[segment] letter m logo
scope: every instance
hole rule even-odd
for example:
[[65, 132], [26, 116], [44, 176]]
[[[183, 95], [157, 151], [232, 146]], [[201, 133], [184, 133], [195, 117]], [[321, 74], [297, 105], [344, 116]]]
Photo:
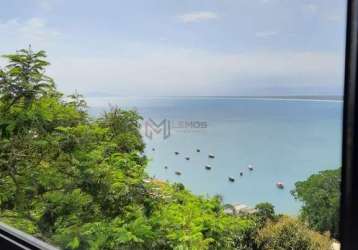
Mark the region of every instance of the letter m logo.
[[153, 132], [154, 134], [158, 134], [162, 133], [163, 135], [163, 139], [166, 139], [170, 137], [170, 121], [166, 119], [163, 120], [158, 124], [150, 118], [145, 122], [145, 135], [147, 138], [152, 139], [153, 137]]

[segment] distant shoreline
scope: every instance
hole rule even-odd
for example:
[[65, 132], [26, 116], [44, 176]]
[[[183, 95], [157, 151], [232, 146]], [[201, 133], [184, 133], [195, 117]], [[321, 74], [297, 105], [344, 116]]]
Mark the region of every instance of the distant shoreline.
[[84, 97], [89, 99], [93, 98], [97, 99], [104, 98], [117, 98], [150, 99], [158, 99], [162, 98], [164, 99], [168, 98], [179, 99], [237, 99], [258, 100], [273, 100], [304, 101], [326, 101], [343, 102], [343, 96], [333, 96], [329, 95], [325, 96], [299, 96], [301, 95], [293, 96], [114, 96], [108, 96], [90, 96]]
[[298, 96], [293, 96], [289, 95], [291, 96], [236, 96], [239, 98], [248, 98], [253, 99], [251, 98], [260, 99], [295, 99], [310, 100], [337, 100], [341, 101], [343, 100], [343, 96], [330, 96], [332, 95], [326, 96], [314, 96], [316, 95], [310, 96], [304, 96], [296, 95]]

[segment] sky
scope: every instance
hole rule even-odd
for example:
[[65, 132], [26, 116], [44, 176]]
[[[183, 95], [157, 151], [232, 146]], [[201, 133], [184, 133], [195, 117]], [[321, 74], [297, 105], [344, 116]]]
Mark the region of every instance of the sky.
[[[341, 95], [343, 86], [346, 4], [343, 0], [140, 0], [104, 0], [100, 1], [80, 0], [1, 0], [0, 23], [0, 54], [6, 54], [31, 45], [34, 50], [46, 50], [51, 65], [46, 72], [54, 78], [58, 88], [68, 94], [76, 91], [90, 97], [113, 96], [234, 96], [257, 95]], [[0, 65], [5, 65], [3, 58]]]

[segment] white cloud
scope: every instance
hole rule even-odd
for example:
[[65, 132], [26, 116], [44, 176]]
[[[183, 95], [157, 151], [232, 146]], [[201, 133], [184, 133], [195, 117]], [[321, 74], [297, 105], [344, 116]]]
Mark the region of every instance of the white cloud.
[[303, 5], [303, 10], [316, 16], [324, 21], [336, 22], [340, 22], [345, 20], [345, 15], [346, 15], [345, 11], [341, 12], [343, 11], [336, 9], [330, 9], [326, 7], [328, 6], [320, 6], [316, 4], [312, 3], [307, 3]]
[[46, 46], [51, 43], [56, 41], [60, 37], [60, 33], [48, 27], [46, 20], [41, 18], [34, 17], [26, 20], [12, 19], [2, 22], [0, 19], [0, 27], [1, 47], [0, 52], [7, 51], [14, 51], [20, 48], [26, 47], [30, 44], [34, 45], [35, 48], [39, 48], [46, 49]]
[[29, 40], [38, 41], [43, 41], [56, 38], [60, 35], [59, 32], [57, 32], [48, 28], [45, 20], [40, 18], [31, 18], [22, 24], [18, 24], [18, 30], [23, 36]]
[[309, 11], [312, 12], [316, 12], [318, 10], [318, 6], [317, 5], [312, 3], [309, 3], [304, 5], [304, 9]]
[[56, 0], [35, 0], [36, 4], [43, 10], [47, 11], [51, 11], [54, 7], [55, 1], [58, 1]]
[[194, 12], [186, 13], [182, 15], [178, 16], [178, 17], [181, 22], [188, 23], [198, 22], [210, 20], [217, 19], [219, 18], [219, 15], [217, 13], [209, 11], [197, 11], [199, 12]]
[[197, 50], [163, 50], [159, 49], [152, 53], [144, 52], [139, 55], [123, 57], [114, 55], [110, 58], [100, 57], [75, 57], [59, 58], [53, 61], [50, 73], [55, 79], [61, 89], [67, 92], [71, 92], [75, 89], [82, 93], [105, 92], [113, 94], [132, 96], [189, 95], [229, 95], [254, 94], [252, 90], [262, 90], [266, 88], [281, 86], [288, 87], [296, 87], [306, 83], [310, 86], [340, 86], [343, 74], [343, 59], [333, 53], [307, 52], [281, 52], [275, 51], [235, 54], [213, 53]]
[[167, 42], [170, 40], [166, 37], [161, 37], [160, 36], [159, 41], [163, 42]]
[[261, 32], [256, 32], [255, 35], [256, 37], [261, 38], [266, 38], [274, 36], [278, 34], [280, 32], [274, 31], [259, 31]]
[[326, 15], [325, 17], [328, 21], [337, 22], [342, 21], [344, 20], [342, 16], [341, 15], [333, 14], [329, 14], [331, 15]]

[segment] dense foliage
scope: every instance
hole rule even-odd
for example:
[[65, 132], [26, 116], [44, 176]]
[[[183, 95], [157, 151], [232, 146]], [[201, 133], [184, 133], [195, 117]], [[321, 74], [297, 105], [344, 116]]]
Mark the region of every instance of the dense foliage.
[[295, 188], [292, 192], [295, 198], [303, 202], [303, 206], [301, 210], [301, 216], [304, 221], [307, 221], [312, 228], [321, 232], [329, 231], [334, 238], [339, 238], [339, 232], [338, 228], [339, 220], [339, 211], [340, 189], [341, 176], [340, 175], [340, 168], [335, 170], [330, 170], [322, 171], [317, 174], [311, 175], [307, 180], [295, 183]]
[[280, 217], [275, 214], [274, 206], [270, 203], [266, 202], [261, 202], [263, 203], [260, 203], [255, 206], [256, 212], [255, 216], [258, 226], [260, 226], [260, 227], [265, 225], [267, 221], [275, 221]]
[[1, 220], [23, 230], [67, 249], [223, 249], [244, 248], [246, 234], [254, 227], [254, 221], [245, 218], [233, 217], [224, 214], [220, 199], [216, 197], [209, 199], [195, 196], [189, 192], [180, 184], [173, 185], [163, 182], [149, 179], [144, 170], [147, 162], [146, 157], [142, 154], [144, 146], [139, 130], [141, 117], [135, 112], [113, 108], [98, 119], [90, 119], [86, 112], [86, 105], [78, 94], [65, 98], [57, 91], [51, 78], [44, 75], [47, 64], [44, 51], [21, 50], [16, 54], [5, 56], [11, 63], [0, 71], [0, 211]]
[[303, 223], [296, 219], [285, 216], [283, 216], [276, 222], [270, 222], [265, 225], [257, 234], [256, 239], [259, 249], [266, 250], [285, 250], [289, 249], [294, 250], [300, 250], [304, 249], [309, 250], [326, 250], [330, 249], [331, 245], [329, 238], [325, 236], [313, 231], [306, 227]]
[[[57, 90], [52, 79], [45, 75], [45, 68], [48, 64], [45, 52], [34, 52], [29, 49], [5, 56], [9, 60], [9, 64], [0, 70], [0, 220], [61, 247], [65, 249], [200, 249], [286, 249], [287, 242], [304, 241], [301, 245], [308, 248], [290, 248], [294, 249], [310, 249], [311, 240], [312, 233], [299, 225], [299, 236], [283, 229], [286, 224], [296, 226], [295, 222], [280, 221], [280, 217], [276, 216], [272, 205], [268, 203], [258, 204], [256, 214], [244, 216], [229, 215], [224, 213], [224, 208], [220, 197], [207, 198], [193, 195], [181, 184], [170, 184], [166, 182], [149, 178], [145, 171], [147, 160], [143, 152], [145, 146], [139, 132], [141, 118], [135, 111], [128, 111], [115, 107], [96, 119], [88, 117], [86, 102], [77, 94], [66, 97]], [[269, 239], [274, 239], [275, 248], [270, 248]], [[302, 192], [298, 188], [297, 197]]]

